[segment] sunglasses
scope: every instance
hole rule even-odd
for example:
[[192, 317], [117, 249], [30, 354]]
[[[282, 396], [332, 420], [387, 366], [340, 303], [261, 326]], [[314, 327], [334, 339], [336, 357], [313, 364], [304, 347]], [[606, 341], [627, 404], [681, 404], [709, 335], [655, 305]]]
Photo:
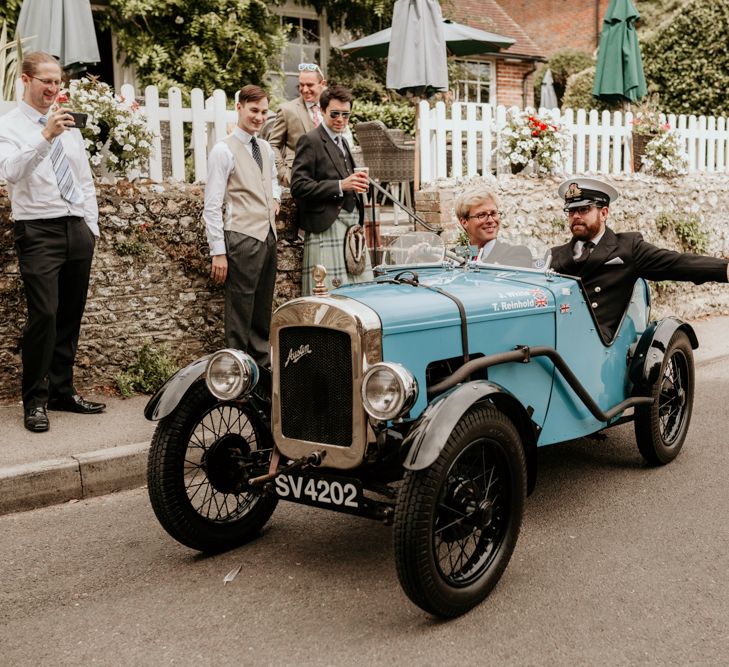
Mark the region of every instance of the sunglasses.
[[330, 110], [329, 115], [332, 119], [336, 119], [340, 117], [340, 116], [345, 120], [350, 118], [351, 114], [351, 112], [336, 111], [331, 111]]
[[297, 66], [299, 71], [316, 71], [323, 76], [320, 68], [317, 64], [309, 63], [301, 63]]

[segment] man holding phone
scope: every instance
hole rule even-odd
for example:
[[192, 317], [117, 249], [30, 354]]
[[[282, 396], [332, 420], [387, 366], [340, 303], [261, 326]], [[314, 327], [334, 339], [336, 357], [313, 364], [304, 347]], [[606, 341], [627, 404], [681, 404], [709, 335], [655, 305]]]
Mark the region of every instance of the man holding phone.
[[85, 400], [77, 394], [73, 384], [73, 367], [86, 299], [95, 241], [99, 234], [96, 194], [84, 141], [68, 108], [52, 109], [62, 84], [62, 70], [54, 57], [44, 52], [32, 52], [25, 57], [21, 66], [21, 79], [24, 86], [23, 98], [14, 110], [0, 117], [0, 176], [6, 180], [14, 222], [14, 235], [28, 312], [22, 343], [24, 424], [32, 432], [48, 431], [47, 409], [89, 414], [103, 411], [106, 405]]

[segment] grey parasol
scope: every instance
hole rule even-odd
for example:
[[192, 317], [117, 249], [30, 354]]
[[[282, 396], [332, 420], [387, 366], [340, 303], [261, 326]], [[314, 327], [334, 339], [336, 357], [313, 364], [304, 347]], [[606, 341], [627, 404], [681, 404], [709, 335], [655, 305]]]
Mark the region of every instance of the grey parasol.
[[437, 0], [397, 0], [394, 6], [391, 33], [391, 38], [389, 43], [386, 87], [402, 93], [411, 92], [417, 95], [428, 97], [434, 92], [448, 90], [447, 54], [440, 6]]
[[550, 110], [559, 107], [559, 105], [554, 87], [553, 77], [550, 69], [547, 69], [542, 80], [540, 92], [540, 106]]
[[91, 9], [90, 0], [23, 0], [16, 29], [21, 36], [29, 38], [26, 52], [37, 51], [44, 51], [58, 58], [62, 66], [66, 69], [78, 64], [99, 62], [100, 58]]

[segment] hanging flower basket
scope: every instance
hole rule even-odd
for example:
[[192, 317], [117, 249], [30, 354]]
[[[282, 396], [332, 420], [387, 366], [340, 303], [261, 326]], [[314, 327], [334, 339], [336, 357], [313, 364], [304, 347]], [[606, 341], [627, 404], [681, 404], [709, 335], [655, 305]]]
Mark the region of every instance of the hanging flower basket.
[[633, 133], [632, 138], [632, 154], [633, 172], [639, 172], [643, 165], [643, 157], [647, 144], [656, 136], [656, 133], [649, 134]]

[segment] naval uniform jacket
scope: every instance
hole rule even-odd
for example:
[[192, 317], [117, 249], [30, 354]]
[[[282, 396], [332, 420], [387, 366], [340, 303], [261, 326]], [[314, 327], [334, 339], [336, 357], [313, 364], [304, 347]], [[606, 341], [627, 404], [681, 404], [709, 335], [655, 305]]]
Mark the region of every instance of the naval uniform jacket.
[[553, 247], [551, 268], [558, 272], [580, 278], [595, 316], [606, 340], [612, 339], [628, 305], [637, 279], [687, 281], [699, 284], [710, 281], [727, 282], [727, 260], [661, 249], [643, 240], [642, 234], [635, 232], [615, 233], [607, 227], [603, 236], [587, 260], [583, 263], [575, 262], [573, 255], [574, 240], [567, 244]]
[[297, 204], [298, 224], [301, 229], [310, 232], [320, 233], [326, 230], [334, 223], [342, 209], [352, 212], [357, 206], [360, 225], [365, 217], [362, 196], [351, 191], [341, 192], [339, 182], [353, 173], [354, 161], [347, 142], [343, 137], [344, 154], [335, 143], [322, 124], [299, 139], [292, 168], [291, 193]]

